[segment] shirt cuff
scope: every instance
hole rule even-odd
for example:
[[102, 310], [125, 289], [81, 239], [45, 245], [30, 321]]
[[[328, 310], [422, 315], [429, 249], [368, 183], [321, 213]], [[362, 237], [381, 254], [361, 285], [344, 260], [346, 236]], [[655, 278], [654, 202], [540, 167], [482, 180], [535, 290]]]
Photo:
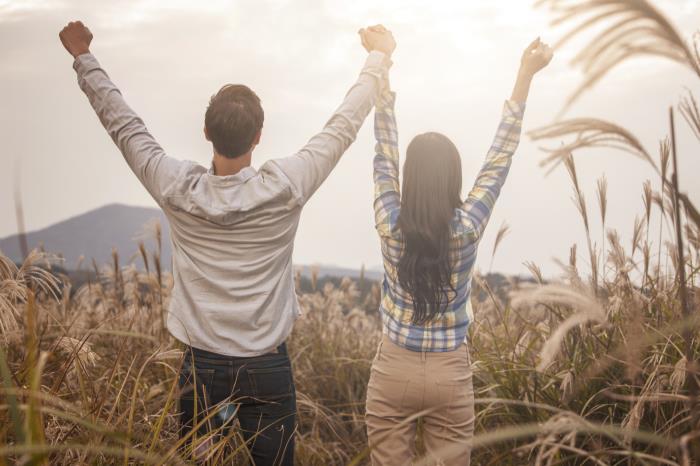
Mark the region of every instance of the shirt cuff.
[[385, 108], [393, 109], [395, 104], [396, 96], [396, 92], [388, 90], [384, 90], [379, 96], [377, 101], [376, 106], [380, 108]]
[[92, 53], [84, 53], [75, 58], [73, 65], [74, 70], [80, 75], [85, 73], [94, 69], [101, 68], [99, 63]]
[[367, 73], [381, 79], [387, 74], [388, 70], [393, 63], [389, 57], [384, 53], [376, 50], [369, 53], [365, 62], [363, 69], [363, 73]]
[[506, 100], [504, 106], [503, 113], [504, 117], [507, 117], [522, 120], [523, 118], [526, 106], [526, 102], [520, 102], [513, 100]]

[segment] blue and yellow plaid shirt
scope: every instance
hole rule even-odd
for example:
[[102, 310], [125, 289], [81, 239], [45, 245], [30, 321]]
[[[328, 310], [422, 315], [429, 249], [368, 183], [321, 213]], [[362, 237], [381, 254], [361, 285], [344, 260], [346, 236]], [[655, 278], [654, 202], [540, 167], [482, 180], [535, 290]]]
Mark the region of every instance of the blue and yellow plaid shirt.
[[470, 193], [460, 208], [456, 209], [452, 227], [451, 256], [454, 260], [452, 278], [452, 285], [456, 291], [456, 297], [448, 306], [445, 312], [427, 324], [417, 325], [412, 322], [413, 312], [412, 297], [399, 285], [397, 268], [404, 246], [403, 237], [397, 222], [400, 210], [399, 162], [398, 135], [394, 111], [395, 94], [386, 89], [377, 101], [375, 112], [376, 155], [374, 159], [375, 198], [374, 203], [376, 227], [381, 239], [381, 245], [385, 270], [380, 308], [383, 322], [383, 330], [393, 342], [410, 350], [432, 352], [443, 352], [455, 350], [465, 341], [469, 324], [473, 318], [470, 302], [471, 280], [479, 242], [508, 173], [513, 154], [518, 146], [524, 109], [524, 104], [512, 101], [506, 101], [501, 122], [482, 168]]

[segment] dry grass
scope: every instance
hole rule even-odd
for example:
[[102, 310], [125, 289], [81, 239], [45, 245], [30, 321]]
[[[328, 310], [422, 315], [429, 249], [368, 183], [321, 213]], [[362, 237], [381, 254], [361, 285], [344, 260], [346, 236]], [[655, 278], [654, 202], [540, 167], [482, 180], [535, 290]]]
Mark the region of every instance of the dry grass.
[[[512, 289], [512, 298], [503, 303], [494, 295], [476, 306], [476, 321], [471, 331], [478, 409], [475, 464], [689, 464], [682, 439], [691, 432], [684, 388], [689, 373], [681, 335], [684, 325], [673, 274], [660, 273], [640, 288], [631, 275], [640, 270], [634, 256], [612, 236], [596, 298], [590, 281], [578, 277], [574, 263], [561, 283]], [[2, 258], [2, 320], [13, 323], [16, 330], [5, 332], [1, 364], [4, 385], [0, 415], [0, 453], [8, 463], [41, 464], [182, 464], [188, 461], [177, 454], [175, 389], [181, 354], [180, 348], [162, 329], [160, 307], [167, 305], [171, 277], [166, 273], [141, 271], [115, 263], [101, 271], [100, 280], [73, 291], [65, 281], [60, 285], [35, 264], [39, 256], [32, 256], [21, 269]], [[303, 465], [362, 464], [366, 446], [363, 418], [366, 381], [379, 335], [377, 309], [378, 287], [361, 299], [353, 281], [345, 279], [338, 288], [330, 286], [300, 298], [304, 313], [289, 343], [299, 392], [300, 431], [297, 456]], [[212, 450], [212, 464], [246, 464], [244, 448], [235, 434]], [[700, 351], [695, 340], [693, 350], [696, 357]]]
[[584, 74], [584, 81], [567, 101], [566, 107], [570, 106], [581, 94], [594, 86], [612, 70], [631, 58], [643, 56], [659, 57], [672, 60], [686, 66], [700, 76], [700, 56], [697, 43], [689, 44], [661, 11], [648, 0], [537, 0], [535, 5], [547, 7], [554, 15], [553, 26], [579, 21], [557, 42], [556, 47], [560, 48], [573, 38], [591, 30], [595, 31], [586, 44], [574, 58], [571, 65], [580, 68]]

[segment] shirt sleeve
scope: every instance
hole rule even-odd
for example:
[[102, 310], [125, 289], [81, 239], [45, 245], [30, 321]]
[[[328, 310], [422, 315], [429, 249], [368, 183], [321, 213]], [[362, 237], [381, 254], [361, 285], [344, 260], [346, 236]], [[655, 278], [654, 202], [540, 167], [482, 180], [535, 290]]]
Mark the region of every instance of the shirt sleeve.
[[462, 206], [462, 222], [469, 232], [480, 238], [487, 224], [499, 194], [508, 174], [513, 155], [519, 143], [525, 104], [510, 100], [505, 102], [501, 121], [490, 149], [487, 154], [485, 161], [469, 194]]
[[394, 111], [395, 99], [395, 93], [389, 91], [387, 85], [377, 102], [375, 110], [374, 129], [376, 141], [374, 163], [374, 200], [375, 222], [378, 233], [382, 236], [392, 236], [400, 210], [399, 161], [398, 134]]
[[320, 186], [336, 165], [342, 155], [354, 141], [358, 132], [374, 103], [382, 82], [390, 65], [390, 61], [386, 55], [374, 50], [368, 57], [358, 79], [346, 94], [344, 100], [325, 125], [322, 131], [311, 138], [308, 143], [292, 156], [274, 160], [274, 161], [290, 181], [300, 203], [304, 204]]
[[117, 88], [92, 54], [88, 53], [77, 56], [73, 65], [77, 75], [78, 82], [102, 124], [124, 157], [129, 166], [154, 199], [161, 205], [164, 190], [174, 181], [183, 165], [183, 162], [166, 156], [163, 150], [150, 133], [141, 119], [128, 105]]

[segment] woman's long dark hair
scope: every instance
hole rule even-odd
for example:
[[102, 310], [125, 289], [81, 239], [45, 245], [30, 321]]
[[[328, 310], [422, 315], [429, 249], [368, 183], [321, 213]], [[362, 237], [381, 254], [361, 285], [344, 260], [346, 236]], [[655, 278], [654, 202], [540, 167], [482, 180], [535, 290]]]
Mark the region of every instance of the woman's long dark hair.
[[446, 308], [454, 298], [455, 290], [451, 282], [452, 268], [450, 256], [451, 225], [457, 208], [461, 203], [461, 162], [458, 150], [447, 137], [438, 133], [430, 132], [416, 136], [408, 146], [404, 168], [400, 212], [398, 222], [404, 238], [405, 246], [398, 264], [398, 278], [400, 286], [412, 297], [414, 307], [413, 322], [417, 324], [425, 324], [444, 312]]

